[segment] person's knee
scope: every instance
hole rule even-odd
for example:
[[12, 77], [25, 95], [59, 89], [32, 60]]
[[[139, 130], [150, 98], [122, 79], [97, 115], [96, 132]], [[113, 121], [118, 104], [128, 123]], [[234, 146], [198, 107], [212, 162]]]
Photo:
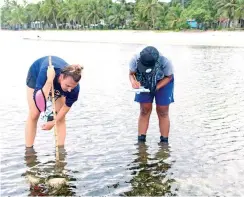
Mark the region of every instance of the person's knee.
[[58, 120], [57, 124], [65, 124], [66, 120], [65, 121], [65, 117], [63, 118], [59, 120]]
[[158, 107], [157, 109], [157, 113], [160, 118], [168, 118], [168, 108], [162, 108]]
[[143, 105], [140, 109], [140, 115], [143, 116], [149, 116], [151, 114], [152, 108], [153, 107], [143, 107]]
[[30, 111], [29, 114], [29, 118], [33, 121], [38, 121], [38, 119], [40, 115], [40, 113], [38, 112], [34, 112]]

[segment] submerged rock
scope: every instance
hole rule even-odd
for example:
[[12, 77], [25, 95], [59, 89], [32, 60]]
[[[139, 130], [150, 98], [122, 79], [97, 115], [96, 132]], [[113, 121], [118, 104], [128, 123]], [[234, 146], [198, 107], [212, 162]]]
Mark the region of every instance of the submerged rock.
[[53, 179], [49, 179], [47, 183], [52, 187], [57, 188], [63, 185], [66, 185], [67, 183], [65, 178], [51, 178]]
[[32, 175], [27, 175], [27, 177], [28, 181], [32, 184], [30, 185], [35, 185], [39, 183], [40, 181], [40, 179]]

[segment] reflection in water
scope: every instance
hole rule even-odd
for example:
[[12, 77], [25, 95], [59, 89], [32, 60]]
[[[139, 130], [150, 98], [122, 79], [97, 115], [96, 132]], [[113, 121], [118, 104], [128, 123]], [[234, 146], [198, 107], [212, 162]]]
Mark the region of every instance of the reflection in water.
[[138, 143], [138, 152], [136, 153], [137, 157], [131, 164], [133, 167], [129, 168], [135, 176], [133, 178], [130, 182], [132, 187], [131, 191], [123, 193], [128, 196], [136, 196], [140, 195], [147, 196], [155, 196], [168, 194], [170, 195], [174, 195], [171, 190], [171, 184], [176, 180], [170, 179], [166, 177], [168, 169], [172, 166], [164, 161], [170, 156], [169, 152], [169, 148], [167, 144], [159, 144], [159, 149], [155, 156], [151, 158], [148, 152], [148, 146], [144, 143]]
[[49, 161], [43, 164], [38, 160], [37, 153], [33, 148], [27, 148], [25, 154], [25, 161], [28, 168], [26, 172], [23, 176], [25, 176], [28, 181], [30, 185], [30, 196], [36, 196], [51, 195], [56, 196], [60, 195], [65, 196], [72, 196], [76, 194], [71, 190], [76, 187], [69, 182], [73, 181], [77, 181], [75, 179], [70, 177], [65, 169], [66, 164], [65, 159], [67, 153], [64, 148], [59, 148], [59, 161]]
[[[8, 82], [8, 86], [2, 86], [7, 96], [1, 96], [0, 108], [2, 113], [0, 124], [2, 141], [1, 154], [1, 191], [0, 196], [26, 196], [31, 193], [29, 184], [23, 183], [27, 176], [20, 177], [21, 173], [25, 173], [28, 167], [28, 174], [32, 173], [39, 179], [44, 180], [54, 172], [55, 158], [54, 149], [50, 156], [41, 153], [49, 154], [51, 147], [53, 148], [53, 133], [38, 131], [39, 140], [35, 147], [37, 155], [26, 158], [29, 166], [23, 165], [24, 157], [22, 150], [23, 145], [24, 123], [28, 107], [24, 96], [16, 97], [16, 95], [21, 95], [26, 91], [24, 83], [26, 72], [33, 60], [41, 55], [54, 53], [73, 62], [79, 62], [85, 65], [85, 71], [81, 86], [80, 97], [75, 105], [81, 110], [75, 110], [68, 116], [69, 122], [67, 129], [71, 136], [66, 139], [70, 150], [65, 160], [67, 164], [63, 169], [68, 170], [68, 175], [77, 179], [76, 183], [68, 181], [78, 188], [72, 189], [77, 196], [97, 195], [98, 196], [115, 195], [128, 191], [127, 195], [132, 195], [132, 191], [139, 194], [145, 186], [150, 190], [146, 184], [138, 185], [142, 182], [152, 184], [152, 180], [137, 180], [143, 175], [157, 180], [161, 179], [165, 180], [175, 178], [176, 182], [171, 183], [171, 190], [177, 187], [177, 196], [243, 196], [244, 192], [244, 142], [243, 138], [244, 122], [244, 48], [205, 47], [177, 46], [167, 46], [163, 43], [156, 44], [173, 62], [177, 78], [175, 88], [176, 101], [171, 109], [172, 146], [169, 159], [161, 161], [152, 160], [159, 148], [154, 142], [158, 140], [158, 132], [157, 113], [152, 113], [150, 126], [148, 131], [151, 135], [150, 142], [145, 143], [150, 147], [145, 151], [150, 154], [145, 158], [138, 154], [131, 155], [138, 151], [130, 145], [135, 143], [135, 133], [137, 129], [137, 123], [138, 106], [133, 101], [134, 95], [131, 91], [128, 80], [128, 61], [136, 50], [144, 46], [137, 44], [77, 43], [61, 42], [45, 42], [21, 40], [19, 32], [13, 32], [14, 36], [8, 32], [0, 31], [0, 39], [4, 43], [0, 46], [10, 46], [5, 48], [5, 55], [1, 56], [2, 65], [10, 65], [15, 70], [11, 74], [11, 81], [8, 75], [2, 75], [1, 79]], [[153, 162], [163, 168], [160, 173], [149, 166]], [[146, 169], [160, 176], [155, 178], [150, 174], [146, 174]], [[170, 184], [164, 183], [159, 183], [165, 187]], [[147, 160], [147, 165], [143, 163], [143, 159]], [[44, 168], [53, 168], [51, 172]], [[171, 159], [177, 160], [173, 165]], [[44, 150], [39, 152], [38, 146]], [[69, 48], [68, 52], [62, 48]], [[145, 37], [149, 36], [146, 32]], [[133, 160], [140, 157], [137, 161]], [[167, 154], [160, 150], [163, 154]]]

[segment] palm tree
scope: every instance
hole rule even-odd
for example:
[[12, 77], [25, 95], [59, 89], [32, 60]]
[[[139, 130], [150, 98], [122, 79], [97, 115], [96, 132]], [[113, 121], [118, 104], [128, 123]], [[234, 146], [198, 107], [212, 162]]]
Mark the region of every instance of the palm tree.
[[69, 23], [72, 28], [73, 29], [80, 20], [80, 15], [82, 7], [81, 1], [67, 0], [60, 4], [57, 16], [58, 19], [63, 22]]
[[104, 24], [102, 25], [107, 25], [111, 22], [108, 20], [110, 20], [109, 18], [112, 14], [113, 10], [112, 7], [113, 9], [113, 4], [114, 4], [112, 0], [100, 0], [99, 3], [100, 7], [101, 5], [102, 11], [102, 15], [103, 15], [102, 19], [104, 20]]
[[42, 2], [40, 10], [41, 18], [42, 18], [49, 23], [52, 24], [54, 23], [57, 29], [59, 29], [59, 25], [58, 14], [61, 9], [62, 0], [46, 0]]
[[25, 14], [24, 7], [20, 5], [16, 4], [18, 3], [14, 1], [13, 4], [13, 8], [11, 10], [11, 15], [9, 23], [10, 21], [10, 25], [24, 25], [27, 20], [27, 15]]
[[237, 17], [241, 18], [239, 19], [244, 19], [244, 0], [238, 0], [237, 3], [238, 7], [237, 5], [236, 13]]
[[170, 7], [168, 13], [167, 18], [170, 24], [170, 28], [174, 29], [176, 28], [179, 23], [180, 25], [182, 18], [181, 20], [181, 16], [183, 11], [183, 6], [182, 8], [181, 4], [178, 3], [175, 7]]
[[103, 17], [103, 13], [102, 8], [99, 3], [99, 0], [89, 0], [87, 1], [86, 10], [84, 14], [86, 15], [86, 21], [90, 24], [94, 23], [92, 24], [94, 25], [98, 24]]
[[149, 29], [149, 21], [146, 15], [145, 17], [142, 12], [136, 12], [136, 13], [133, 23], [136, 25], [134, 26], [140, 29]]
[[234, 19], [236, 15], [236, 11], [238, 8], [238, 0], [218, 0], [216, 5], [218, 9], [218, 11], [220, 15], [228, 17], [229, 21], [228, 22], [228, 28], [230, 28], [230, 25], [231, 23]]
[[119, 3], [114, 3], [112, 7], [111, 15], [109, 16], [109, 20], [110, 24], [113, 24], [118, 27], [120, 26], [124, 27], [126, 23], [126, 21], [129, 17], [129, 12], [127, 11], [126, 10], [125, 4]]
[[1, 8], [1, 23], [3, 24], [0, 24], [4, 27], [10, 26], [9, 25], [9, 23], [11, 19], [11, 4], [9, 0], [5, 0], [4, 3], [4, 4]]
[[156, 20], [160, 11], [162, 8], [158, 0], [143, 0], [139, 1], [139, 11], [141, 11], [142, 12], [144, 17], [146, 17], [152, 22], [152, 26], [150, 26], [154, 29], [155, 28]]
[[39, 12], [41, 4], [40, 6], [40, 2], [36, 4], [32, 3], [26, 5], [25, 10], [26, 13], [28, 18], [27, 19], [27, 23], [33, 22], [35, 21], [39, 21], [40, 19], [40, 12]]
[[159, 15], [157, 19], [156, 26], [158, 29], [165, 29], [166, 27], [167, 21], [167, 17], [169, 9], [168, 4], [164, 3], [161, 3], [162, 8]]

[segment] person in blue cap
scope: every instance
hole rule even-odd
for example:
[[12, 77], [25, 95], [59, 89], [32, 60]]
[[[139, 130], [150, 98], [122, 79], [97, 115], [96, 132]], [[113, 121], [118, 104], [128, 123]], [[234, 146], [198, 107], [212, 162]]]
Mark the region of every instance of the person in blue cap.
[[[25, 143], [27, 148], [32, 147], [35, 139], [38, 119], [39, 119], [41, 112], [46, 113], [48, 110], [46, 103], [52, 103], [51, 92], [52, 84], [54, 87], [54, 92], [56, 111], [57, 114], [56, 119], [56, 123], [58, 134], [58, 146], [63, 146], [65, 141], [66, 133], [66, 126], [65, 117], [74, 103], [78, 100], [79, 93], [80, 89], [79, 82], [81, 78], [83, 67], [75, 64], [71, 65], [61, 58], [56, 56], [43, 56], [45, 57], [38, 58], [29, 68], [26, 80], [27, 92], [27, 100], [29, 108], [28, 118], [27, 118], [25, 130]], [[53, 114], [47, 114], [47, 118], [46, 122], [42, 126], [42, 130], [51, 130], [55, 123], [53, 119]], [[52, 109], [52, 105], [49, 105], [51, 108], [50, 112], [52, 113]], [[48, 66], [50, 62], [52, 66]]]
[[152, 109], [152, 104], [155, 98], [156, 104], [156, 109], [159, 121], [160, 133], [160, 142], [168, 143], [168, 137], [170, 128], [169, 109], [170, 104], [174, 102], [174, 76], [172, 63], [164, 56], [153, 46], [147, 46], [137, 54], [133, 56], [129, 64], [129, 79], [131, 84], [134, 89], [139, 88], [142, 86], [145, 88], [150, 90], [150, 92], [143, 92], [136, 94], [134, 100], [140, 104], [140, 113], [138, 123], [138, 142], [146, 142], [146, 136], [149, 124], [149, 121]]

